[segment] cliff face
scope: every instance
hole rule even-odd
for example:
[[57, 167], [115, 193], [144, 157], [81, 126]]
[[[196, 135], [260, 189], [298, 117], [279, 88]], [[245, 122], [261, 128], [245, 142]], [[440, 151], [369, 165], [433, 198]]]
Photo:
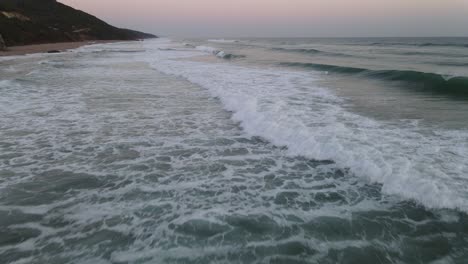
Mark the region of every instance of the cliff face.
[[93, 16], [60, 3], [55, 0], [0, 0], [0, 32], [7, 46], [60, 42], [94, 40], [134, 40], [148, 38], [156, 38], [154, 35], [127, 29], [116, 28]]

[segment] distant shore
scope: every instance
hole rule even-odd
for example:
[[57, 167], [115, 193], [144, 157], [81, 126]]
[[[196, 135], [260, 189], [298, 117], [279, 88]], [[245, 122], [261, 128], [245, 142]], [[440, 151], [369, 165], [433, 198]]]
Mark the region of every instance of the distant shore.
[[75, 49], [85, 45], [100, 44], [117, 42], [121, 42], [123, 41], [111, 40], [96, 40], [94, 41], [70, 42], [56, 43], [40, 44], [17, 46], [8, 47], [6, 51], [0, 51], [0, 57], [5, 56], [11, 56], [31, 54], [36, 53], [59, 52], [63, 52], [71, 49]]

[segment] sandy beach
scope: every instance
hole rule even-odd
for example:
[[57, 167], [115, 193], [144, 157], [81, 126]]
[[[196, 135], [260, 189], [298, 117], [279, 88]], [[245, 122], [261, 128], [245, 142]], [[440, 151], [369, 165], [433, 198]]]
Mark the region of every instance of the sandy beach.
[[29, 45], [8, 47], [6, 51], [0, 51], [0, 56], [8, 56], [21, 55], [37, 53], [44, 53], [50, 51], [64, 51], [78, 48], [82, 46], [94, 44], [98, 44], [115, 42], [119, 42], [121, 41], [103, 40], [97, 40], [95, 41], [71, 42], [56, 43], [42, 44]]

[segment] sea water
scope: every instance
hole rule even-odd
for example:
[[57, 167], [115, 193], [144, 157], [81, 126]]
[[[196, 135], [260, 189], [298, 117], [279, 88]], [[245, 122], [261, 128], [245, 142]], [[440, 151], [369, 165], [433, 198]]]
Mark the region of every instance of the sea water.
[[468, 40], [463, 38], [401, 39], [163, 39], [89, 46], [60, 54], [33, 55], [2, 58], [0, 64], [0, 258], [2, 263], [465, 263], [468, 259], [468, 76]]

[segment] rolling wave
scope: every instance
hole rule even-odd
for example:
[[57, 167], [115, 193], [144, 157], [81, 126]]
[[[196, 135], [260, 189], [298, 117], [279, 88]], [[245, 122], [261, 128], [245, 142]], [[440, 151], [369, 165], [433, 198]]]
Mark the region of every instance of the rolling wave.
[[239, 41], [239, 40], [223, 39], [209, 39], [208, 42], [221, 43], [238, 43]]
[[468, 77], [460, 76], [450, 76], [448, 77], [440, 74], [423, 72], [408, 70], [372, 70], [363, 68], [311, 63], [281, 63], [281, 66], [298, 67], [343, 74], [356, 75], [387, 81], [396, 81], [411, 84], [411, 87], [417, 89], [456, 95], [463, 95], [468, 97]]
[[375, 42], [370, 44], [370, 46], [407, 46], [426, 47], [460, 47], [464, 48], [468, 47], [468, 44], [464, 43], [429, 43], [431, 42], [425, 43], [413, 43], [395, 42], [391, 43], [379, 42]]
[[437, 46], [441, 46], [458, 47], [468, 47], [468, 44], [461, 44], [445, 43], [423, 43], [416, 46], [424, 47]]
[[279, 51], [293, 52], [304, 53], [308, 53], [313, 54], [322, 53], [324, 52], [316, 49], [296, 49], [278, 48], [272, 48], [272, 50]]
[[198, 46], [194, 49], [207, 53], [212, 54], [220, 58], [227, 59], [243, 58], [246, 56], [242, 55], [239, 55], [228, 53], [222, 50], [219, 50], [215, 48], [207, 46]]
[[[412, 123], [384, 123], [364, 117], [348, 111], [342, 104], [342, 100], [326, 89], [314, 85], [315, 75], [305, 72], [240, 66], [227, 63], [214, 63], [176, 60], [180, 55], [170, 51], [163, 56], [157, 52], [145, 57], [153, 68], [166, 74], [181, 77], [192, 83], [208, 90], [213, 97], [219, 99], [224, 109], [232, 113], [232, 119], [250, 136], [260, 137], [275, 146], [283, 148], [288, 157], [300, 157], [320, 161], [331, 161], [338, 168], [348, 171], [353, 175], [381, 184], [383, 193], [414, 200], [430, 208], [450, 208], [468, 211], [464, 179], [455, 179], [447, 180], [448, 175], [465, 175], [466, 145], [465, 132], [428, 129]], [[350, 74], [365, 74], [366, 69], [350, 68], [328, 65], [321, 65], [322, 69], [339, 71]], [[148, 50], [159, 48], [166, 43], [147, 42]], [[310, 68], [315, 64], [290, 64], [290, 65]], [[437, 151], [432, 150], [433, 145], [440, 146]], [[417, 77], [406, 77], [411, 80]]]
[[310, 49], [302, 48], [298, 49], [278, 48], [272, 48], [272, 50], [277, 51], [286, 52], [290, 52], [307, 54], [311, 54], [324, 55], [330, 56], [349, 57], [355, 57], [352, 55], [342, 53], [338, 53], [323, 51], [315, 49]]
[[468, 62], [434, 62], [434, 64], [441, 66], [445, 66], [462, 67], [468, 67]]
[[416, 51], [412, 51], [402, 52], [398, 51], [394, 53], [398, 55], [409, 56], [432, 56], [449, 57], [454, 58], [467, 57], [467, 55], [463, 55], [454, 53], [448, 53], [432, 52]]

